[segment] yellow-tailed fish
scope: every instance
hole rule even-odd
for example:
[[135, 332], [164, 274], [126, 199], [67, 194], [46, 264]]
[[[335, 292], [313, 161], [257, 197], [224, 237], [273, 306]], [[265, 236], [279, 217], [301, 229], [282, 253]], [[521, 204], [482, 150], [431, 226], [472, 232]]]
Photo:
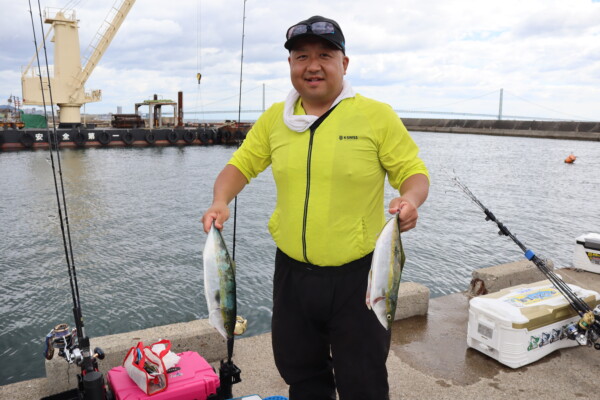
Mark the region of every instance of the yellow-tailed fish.
[[236, 311], [237, 306], [236, 297], [235, 264], [228, 252], [227, 248], [220, 231], [216, 228], [213, 221], [212, 225], [207, 237], [203, 253], [204, 275], [204, 281], [205, 293], [209, 315], [209, 321], [225, 339], [232, 339], [234, 335], [234, 331], [236, 323]]
[[376, 242], [371, 265], [366, 296], [366, 304], [368, 308], [373, 310], [381, 323], [386, 329], [390, 329], [394, 319], [397, 303], [401, 275], [405, 260], [405, 256], [402, 245], [399, 224], [399, 216], [397, 213], [393, 218], [389, 219], [382, 230]]

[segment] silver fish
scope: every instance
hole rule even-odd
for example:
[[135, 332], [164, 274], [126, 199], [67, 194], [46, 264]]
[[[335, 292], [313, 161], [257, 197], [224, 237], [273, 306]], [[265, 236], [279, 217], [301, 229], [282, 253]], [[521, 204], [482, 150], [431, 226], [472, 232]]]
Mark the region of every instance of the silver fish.
[[394, 319], [398, 297], [398, 293], [402, 271], [405, 261], [405, 256], [402, 245], [399, 224], [399, 216], [397, 213], [393, 218], [389, 219], [382, 230], [377, 240], [372, 260], [366, 296], [366, 306], [374, 311], [378, 319], [384, 327], [389, 330]]
[[209, 314], [209, 321], [225, 339], [229, 339], [233, 338], [236, 321], [237, 304], [236, 297], [235, 264], [228, 252], [227, 248], [220, 231], [216, 228], [213, 221], [213, 223], [207, 237], [203, 252], [204, 278], [205, 293]]

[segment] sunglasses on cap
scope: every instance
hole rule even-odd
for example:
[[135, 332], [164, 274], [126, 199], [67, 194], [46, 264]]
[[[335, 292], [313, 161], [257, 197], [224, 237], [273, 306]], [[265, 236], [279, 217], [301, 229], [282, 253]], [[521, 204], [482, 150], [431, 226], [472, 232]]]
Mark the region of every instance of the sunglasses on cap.
[[327, 34], [331, 34], [335, 33], [335, 28], [333, 24], [329, 22], [315, 22], [308, 24], [298, 24], [288, 29], [286, 36], [288, 40], [298, 35], [308, 33], [313, 33], [318, 35]]

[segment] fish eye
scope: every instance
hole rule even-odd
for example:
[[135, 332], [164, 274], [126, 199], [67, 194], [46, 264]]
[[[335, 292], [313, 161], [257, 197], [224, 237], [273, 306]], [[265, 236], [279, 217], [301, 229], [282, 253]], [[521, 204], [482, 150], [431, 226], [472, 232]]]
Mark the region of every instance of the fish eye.
[[387, 319], [389, 320], [393, 319], [392, 318], [391, 314], [387, 314]]

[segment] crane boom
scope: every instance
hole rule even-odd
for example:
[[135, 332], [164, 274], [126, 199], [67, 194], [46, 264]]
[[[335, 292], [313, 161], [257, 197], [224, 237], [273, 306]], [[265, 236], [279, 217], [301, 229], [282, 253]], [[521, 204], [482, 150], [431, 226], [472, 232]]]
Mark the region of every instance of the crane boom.
[[124, 20], [135, 2], [135, 0], [116, 0], [88, 48], [88, 55], [84, 56], [85, 67], [75, 76], [73, 87], [83, 87], [96, 66], [109, 46]]

